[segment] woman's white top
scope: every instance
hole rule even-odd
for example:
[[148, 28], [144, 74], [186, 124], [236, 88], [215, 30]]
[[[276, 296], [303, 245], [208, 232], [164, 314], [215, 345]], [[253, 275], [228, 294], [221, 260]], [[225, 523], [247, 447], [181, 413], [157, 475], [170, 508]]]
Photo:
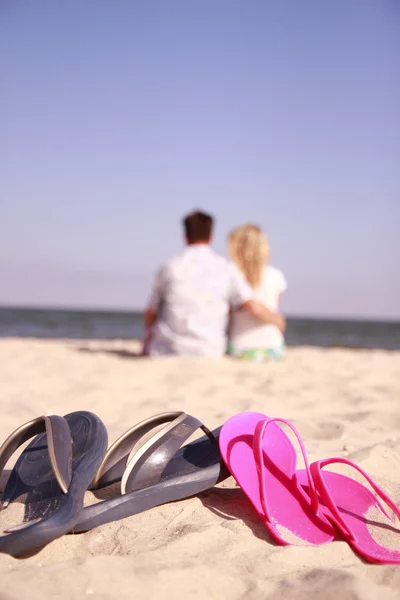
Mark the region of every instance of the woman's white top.
[[[244, 349], [263, 348], [270, 348], [272, 349], [281, 347], [284, 342], [284, 338], [282, 334], [276, 326], [262, 323], [250, 314], [245, 311], [236, 310], [232, 313], [229, 342], [236, 348]], [[268, 265], [264, 267], [260, 285], [254, 291], [254, 298], [264, 304], [272, 311], [278, 311], [280, 294], [287, 288], [287, 282], [282, 272], [278, 269]]]

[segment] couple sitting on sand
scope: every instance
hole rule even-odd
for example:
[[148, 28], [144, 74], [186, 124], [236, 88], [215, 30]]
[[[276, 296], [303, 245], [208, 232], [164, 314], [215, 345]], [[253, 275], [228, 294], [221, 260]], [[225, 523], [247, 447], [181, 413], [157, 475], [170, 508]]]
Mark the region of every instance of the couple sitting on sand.
[[170, 355], [220, 357], [227, 352], [234, 357], [258, 360], [284, 357], [285, 345], [282, 333], [285, 328], [285, 320], [278, 312], [279, 295], [286, 289], [286, 282], [281, 271], [266, 264], [269, 250], [267, 238], [258, 226], [244, 225], [232, 231], [229, 237], [229, 251], [232, 262], [215, 253], [210, 245], [212, 237], [213, 217], [201, 212], [194, 212], [183, 219], [186, 242], [186, 247], [182, 253], [168, 261], [160, 270], [154, 283], [145, 317], [146, 332], [143, 353], [151, 356]]

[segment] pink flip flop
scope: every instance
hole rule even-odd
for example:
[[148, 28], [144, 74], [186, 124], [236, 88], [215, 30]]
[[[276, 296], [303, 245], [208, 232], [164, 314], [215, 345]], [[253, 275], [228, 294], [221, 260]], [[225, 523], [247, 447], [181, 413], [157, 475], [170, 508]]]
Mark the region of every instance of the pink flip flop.
[[[322, 502], [320, 506], [322, 512], [336, 527], [355, 552], [369, 562], [384, 564], [400, 564], [400, 523], [395, 524], [394, 519], [390, 516], [377, 498], [369, 489], [354, 479], [334, 472], [322, 470], [327, 465], [338, 463], [349, 465], [363, 475], [377, 495], [382, 499], [399, 519], [400, 511], [396, 504], [371, 478], [366, 472], [353, 462], [344, 458], [332, 458], [313, 462], [310, 467], [315, 487], [311, 492], [312, 497], [316, 489]], [[309, 491], [308, 475], [307, 470], [297, 471], [297, 482]]]
[[[226, 465], [251, 502], [265, 526], [275, 540], [281, 545], [315, 545], [332, 541], [335, 536], [335, 530], [323, 514], [318, 515], [318, 500], [303, 444], [297, 431], [292, 425], [283, 419], [271, 419], [260, 413], [241, 413], [231, 418], [223, 425], [219, 440], [221, 454]], [[298, 440], [304, 457], [310, 494], [306, 494], [296, 480], [296, 452], [290, 440], [284, 432], [275, 422], [283, 422], [292, 429]]]

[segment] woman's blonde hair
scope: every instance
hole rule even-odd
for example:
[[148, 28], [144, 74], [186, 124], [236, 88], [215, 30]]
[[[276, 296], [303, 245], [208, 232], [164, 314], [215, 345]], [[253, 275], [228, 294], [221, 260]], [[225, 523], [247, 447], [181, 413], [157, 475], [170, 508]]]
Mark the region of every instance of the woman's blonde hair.
[[263, 268], [269, 256], [269, 245], [267, 237], [258, 226], [250, 224], [246, 224], [235, 229], [229, 234], [228, 243], [230, 256], [244, 275], [251, 286], [255, 289], [261, 282]]

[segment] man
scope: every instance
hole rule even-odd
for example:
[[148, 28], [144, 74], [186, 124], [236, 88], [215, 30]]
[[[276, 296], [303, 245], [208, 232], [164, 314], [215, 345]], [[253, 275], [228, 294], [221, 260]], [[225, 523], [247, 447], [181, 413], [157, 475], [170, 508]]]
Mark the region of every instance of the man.
[[268, 310], [265, 306], [254, 300], [252, 289], [236, 266], [214, 252], [210, 245], [212, 236], [213, 220], [211, 216], [201, 212], [195, 212], [184, 218], [183, 223], [185, 232], [186, 246], [183, 252], [170, 260], [161, 268], [154, 283], [145, 317], [145, 323], [148, 328], [155, 325], [149, 345], [149, 354], [153, 356], [173, 354], [177, 355], [219, 357], [225, 354], [226, 336], [230, 308], [246, 310], [262, 322], [275, 324], [283, 331], [285, 324], [283, 317]]

